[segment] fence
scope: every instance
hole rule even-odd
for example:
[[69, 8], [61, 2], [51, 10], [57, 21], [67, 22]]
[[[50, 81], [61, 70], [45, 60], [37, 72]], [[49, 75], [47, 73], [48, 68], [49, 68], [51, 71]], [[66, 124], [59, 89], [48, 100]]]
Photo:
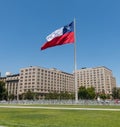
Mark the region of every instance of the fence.
[[22, 100], [16, 101], [18, 100], [8, 101], [7, 101], [3, 100], [5, 101], [0, 101], [0, 104], [54, 104], [58, 105], [56, 104], [61, 105], [73, 105], [71, 104], [76, 105], [74, 104], [81, 105], [120, 105], [120, 101], [116, 100], [99, 100], [101, 101], [93, 100], [78, 100], [77, 104], [75, 101], [76, 100], [33, 100], [35, 101], [31, 100]]

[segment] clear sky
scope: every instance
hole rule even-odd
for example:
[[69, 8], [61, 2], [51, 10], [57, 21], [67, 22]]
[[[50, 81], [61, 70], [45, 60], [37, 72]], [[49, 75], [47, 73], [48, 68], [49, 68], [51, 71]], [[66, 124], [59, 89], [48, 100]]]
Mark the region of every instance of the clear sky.
[[59, 46], [51, 48], [41, 51], [40, 48], [46, 40], [45, 37], [55, 30], [63, 26], [69, 24], [76, 17], [76, 32], [77, 54], [77, 68], [87, 67], [90, 68], [100, 66], [105, 66], [112, 70], [113, 74], [116, 78], [118, 87], [120, 84], [120, 0], [0, 0], [0, 71], [4, 77], [5, 72], [9, 71], [14, 74], [19, 73], [20, 68], [31, 66], [39, 66], [47, 68], [56, 68], [63, 71], [72, 73], [74, 69], [74, 45], [70, 44]]

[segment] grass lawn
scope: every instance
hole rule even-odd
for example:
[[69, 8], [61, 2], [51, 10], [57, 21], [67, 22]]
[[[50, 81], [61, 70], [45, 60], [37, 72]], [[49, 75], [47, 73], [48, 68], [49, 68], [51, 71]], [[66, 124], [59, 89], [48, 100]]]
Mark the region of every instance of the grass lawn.
[[[26, 104], [21, 106], [31, 106], [44, 107], [44, 106], [47, 107], [59, 107], [63, 108], [61, 107], [72, 108], [100, 108], [113, 109], [120, 109], [120, 105], [78, 105], [80, 104], [76, 105], [72, 104], [74, 105], [68, 105], [64, 104], [66, 105], [60, 104], [30, 104], [28, 105]], [[13, 104], [13, 106], [14, 106], [14, 105]]]
[[[79, 110], [59, 110], [41, 109], [22, 109], [4, 108], [0, 108], [0, 126], [13, 127], [120, 127], [120, 112], [118, 111], [97, 111]], [[68, 106], [71, 107], [75, 107], [73, 106]], [[114, 107], [115, 106], [111, 107], [114, 108]], [[65, 107], [67, 107], [66, 105]], [[59, 105], [58, 106], [59, 108]], [[92, 106], [91, 107], [92, 109]], [[108, 106], [107, 107], [108, 109]], [[115, 107], [116, 109], [116, 106]]]

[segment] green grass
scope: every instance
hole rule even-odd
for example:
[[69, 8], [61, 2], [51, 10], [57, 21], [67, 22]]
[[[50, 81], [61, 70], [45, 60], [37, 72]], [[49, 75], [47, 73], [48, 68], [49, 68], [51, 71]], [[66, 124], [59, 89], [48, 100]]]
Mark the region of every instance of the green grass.
[[[8, 127], [120, 127], [120, 112], [114, 111], [101, 111], [75, 110], [58, 110], [40, 109], [16, 109], [4, 108], [0, 108], [0, 125]], [[82, 107], [77, 105], [73, 106], [66, 106], [65, 104], [65, 107]], [[99, 108], [103, 107], [103, 108], [107, 107], [108, 109], [108, 106], [98, 106]], [[58, 107], [62, 106], [63, 108], [63, 105], [55, 105], [54, 106]], [[112, 106], [112, 108], [116, 108], [116, 106]], [[53, 105], [46, 105], [52, 107]], [[38, 105], [41, 106], [47, 106], [45, 105]], [[91, 108], [95, 106], [91, 106], [90, 106]], [[98, 108], [97, 107], [97, 106], [94, 107]], [[120, 109], [119, 105], [117, 108], [119, 107]], [[111, 108], [110, 105], [109, 107]], [[84, 105], [83, 107], [85, 107]], [[87, 107], [89, 107], [88, 105]]]
[[55, 104], [33, 104], [31, 105], [21, 105], [24, 106], [31, 106], [44, 107], [44, 106], [47, 107], [60, 107], [73, 108], [100, 108], [113, 109], [120, 109], [120, 105], [78, 105], [80, 104], [76, 105], [72, 104], [74, 105], [65, 105], [59, 104], [61, 105]]

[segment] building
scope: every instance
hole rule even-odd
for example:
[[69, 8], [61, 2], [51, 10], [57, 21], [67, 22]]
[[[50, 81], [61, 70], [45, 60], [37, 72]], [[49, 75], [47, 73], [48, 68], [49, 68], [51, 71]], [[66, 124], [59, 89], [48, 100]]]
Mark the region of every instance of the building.
[[[6, 87], [8, 91], [8, 95], [14, 94], [14, 95], [17, 99], [18, 95], [20, 95], [30, 90], [31, 91], [38, 94], [40, 98], [44, 98], [44, 96], [46, 93], [53, 92], [58, 92], [56, 93], [65, 92], [73, 93], [75, 92], [74, 83], [74, 74], [67, 73], [56, 69], [55, 68], [49, 69], [44, 68], [36, 66], [31, 66], [29, 67], [28, 67], [20, 69], [20, 74], [17, 74], [13, 75], [9, 72], [6, 73], [6, 77], [0, 77], [0, 81], [1, 80], [5, 82], [5, 87]], [[77, 70], [77, 78], [78, 88], [81, 86], [85, 86], [86, 88], [91, 87], [91, 86], [95, 88], [96, 93], [99, 93], [104, 92], [107, 94], [111, 94], [113, 86], [114, 87], [116, 87], [116, 81], [112, 74], [112, 71], [109, 69], [103, 66], [99, 67], [91, 68], [83, 68], [79, 70]]]
[[45, 94], [51, 92], [56, 92], [58, 93], [68, 91], [66, 92], [73, 93], [74, 91], [74, 79], [73, 75], [56, 69], [55, 68], [49, 69], [39, 67], [35, 66], [31, 66], [29, 67], [20, 69], [20, 78], [19, 85], [20, 83], [19, 88], [19, 94], [21, 94], [27, 92], [29, 90], [33, 92], [37, 93], [41, 96], [39, 97], [44, 97]]
[[104, 91], [107, 94], [111, 94], [113, 86], [114, 87], [116, 87], [116, 79], [113, 77], [112, 72], [111, 70], [103, 66], [99, 67], [91, 68], [83, 68], [79, 70], [77, 70], [77, 79], [78, 87], [83, 86], [87, 87], [85, 88], [91, 87], [91, 86], [95, 88], [96, 93], [99, 93]]
[[18, 91], [19, 81], [19, 74], [16, 74], [12, 75], [6, 75], [6, 77], [0, 77], [0, 81], [4, 81], [5, 83], [5, 88], [6, 88], [8, 92], [8, 96], [12, 94], [14, 94], [14, 96], [17, 100]]

